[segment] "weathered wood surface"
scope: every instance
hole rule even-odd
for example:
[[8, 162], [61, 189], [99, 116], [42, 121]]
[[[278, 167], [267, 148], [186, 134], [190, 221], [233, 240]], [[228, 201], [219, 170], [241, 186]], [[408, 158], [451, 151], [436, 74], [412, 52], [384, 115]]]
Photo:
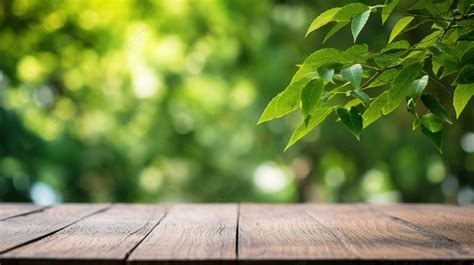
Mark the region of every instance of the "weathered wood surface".
[[33, 212], [40, 211], [46, 208], [47, 207], [43, 207], [35, 205], [28, 204], [14, 203], [3, 203], [5, 204], [0, 204], [0, 220], [3, 220], [17, 216], [24, 215]]
[[294, 264], [298, 265], [325, 264], [474, 264], [474, 206], [424, 205], [400, 205], [380, 206], [361, 204], [335, 205], [302, 204], [288, 205], [274, 204], [192, 204], [160, 205], [94, 204], [60, 205], [44, 208], [22, 204], [0, 206], [0, 234], [0, 265], [15, 264]]
[[171, 208], [168, 214], [163, 220], [135, 250], [129, 258], [129, 262], [143, 264], [159, 262], [163, 264], [174, 261], [204, 261], [208, 260], [219, 261], [234, 261], [236, 258], [236, 238], [238, 205], [234, 204], [225, 205], [221, 204], [209, 205], [177, 205]]
[[164, 216], [165, 208], [155, 205], [133, 205], [129, 206], [121, 205], [115, 205], [106, 211], [98, 213], [83, 220], [67, 227], [41, 240], [13, 250], [3, 255], [4, 258], [15, 259], [21, 259], [27, 262], [34, 260], [40, 260], [45, 263], [50, 264], [65, 261], [71, 262], [83, 259], [88, 261], [88, 264], [122, 264], [129, 254], [145, 237], [159, 221]]
[[97, 212], [106, 208], [106, 205], [72, 204], [67, 204], [49, 208], [39, 212], [32, 212], [31, 214], [18, 216], [0, 221], [0, 253], [6, 252], [20, 246], [54, 233], [78, 221], [87, 216]]

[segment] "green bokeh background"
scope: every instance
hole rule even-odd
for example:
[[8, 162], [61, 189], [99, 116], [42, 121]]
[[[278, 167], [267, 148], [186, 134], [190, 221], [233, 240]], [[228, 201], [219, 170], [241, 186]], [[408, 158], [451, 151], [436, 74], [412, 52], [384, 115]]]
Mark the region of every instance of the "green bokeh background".
[[[314, 201], [321, 202], [435, 202], [470, 203], [474, 202], [474, 114], [471, 101], [458, 121], [446, 130], [442, 156], [420, 133], [411, 131], [412, 119], [403, 106], [392, 115], [377, 122], [364, 131], [359, 143], [332, 114], [330, 120], [287, 151], [283, 151], [291, 133], [301, 119], [299, 112], [257, 127], [256, 121], [270, 99], [286, 86], [299, 63], [313, 51], [323, 47], [349, 48], [353, 43], [349, 29], [344, 29], [322, 45], [327, 27], [304, 38], [306, 29], [315, 16], [325, 10], [352, 1], [182, 0], [72, 0], [68, 1], [0, 0], [0, 201], [33, 201], [37, 203], [122, 201], [127, 202], [173, 202], [178, 201], [211, 202], [245, 201], [276, 202]], [[382, 28], [379, 15], [373, 15], [357, 40], [368, 44], [371, 49], [381, 48], [387, 42], [390, 28], [401, 17], [394, 14]], [[431, 29], [422, 27], [403, 36], [416, 41]], [[450, 106], [452, 94], [440, 91], [438, 95]], [[405, 12], [412, 1], [401, 1], [398, 11]], [[374, 6], [382, 1], [361, 1]]]

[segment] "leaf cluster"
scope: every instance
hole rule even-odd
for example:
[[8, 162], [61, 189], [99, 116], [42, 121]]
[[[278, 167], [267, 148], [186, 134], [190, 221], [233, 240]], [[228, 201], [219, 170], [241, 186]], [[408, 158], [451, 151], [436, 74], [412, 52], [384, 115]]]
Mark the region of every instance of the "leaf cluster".
[[[383, 116], [388, 115], [401, 105], [405, 105], [407, 110], [413, 117], [413, 130], [419, 129], [441, 152], [444, 126], [452, 123], [450, 112], [453, 108], [457, 119], [474, 94], [474, 25], [473, 0], [458, 1], [448, 0], [420, 0], [408, 11], [415, 14], [398, 15], [399, 19], [391, 30], [386, 46], [378, 51], [370, 51], [366, 44], [355, 44], [346, 50], [324, 48], [314, 52], [306, 58], [294, 75], [289, 85], [272, 99], [260, 117], [259, 124], [285, 115], [298, 109], [302, 111], [303, 119], [292, 135], [286, 149], [299, 140], [324, 121], [334, 111], [340, 120], [356, 138], [360, 139], [362, 130]], [[322, 27], [333, 24], [324, 40], [324, 42], [344, 27], [350, 24], [354, 44], [372, 14], [380, 14], [382, 25], [386, 22], [398, 5], [399, 0], [386, 0], [383, 5], [370, 6], [360, 3], [352, 3], [342, 7], [333, 8], [318, 15], [310, 25], [306, 35]], [[425, 23], [431, 23], [431, 32], [413, 44], [399, 37]], [[444, 106], [438, 97], [443, 90], [453, 91], [452, 108]], [[451, 81], [449, 87], [442, 84], [447, 80]], [[428, 92], [427, 86], [435, 88]], [[428, 15], [417, 15], [424, 12]]]

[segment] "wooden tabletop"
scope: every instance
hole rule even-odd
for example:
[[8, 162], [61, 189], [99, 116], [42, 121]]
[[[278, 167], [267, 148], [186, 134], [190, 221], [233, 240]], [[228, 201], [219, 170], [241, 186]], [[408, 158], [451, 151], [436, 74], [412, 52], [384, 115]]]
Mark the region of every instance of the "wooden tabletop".
[[474, 206], [418, 205], [401, 205], [379, 206], [363, 204], [285, 204], [177, 204], [173, 205], [151, 204], [65, 204], [43, 207], [26, 204], [0, 204], [0, 264], [225, 264], [427, 264], [474, 264]]

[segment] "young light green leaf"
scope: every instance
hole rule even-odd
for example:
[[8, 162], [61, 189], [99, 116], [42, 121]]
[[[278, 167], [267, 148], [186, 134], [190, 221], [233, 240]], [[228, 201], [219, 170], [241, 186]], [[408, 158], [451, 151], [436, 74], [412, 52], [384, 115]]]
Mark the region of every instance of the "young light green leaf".
[[390, 44], [393, 40], [394, 38], [398, 36], [403, 29], [415, 18], [412, 16], [408, 16], [399, 20], [395, 25], [391, 32], [388, 43]]
[[371, 10], [368, 10], [355, 16], [353, 20], [352, 19], [351, 29], [354, 41], [355, 43], [357, 38], [357, 37], [368, 20], [369, 17], [371, 13]]
[[303, 88], [309, 81], [306, 77], [299, 80], [291, 83], [287, 88], [272, 99], [265, 109], [260, 118], [257, 124], [260, 124], [267, 121], [277, 118], [281, 117], [297, 109], [299, 105], [301, 92]]
[[440, 117], [445, 121], [451, 124], [452, 123], [449, 114], [444, 107], [435, 96], [431, 95], [423, 95], [422, 94], [421, 99], [424, 105], [433, 113]]
[[327, 34], [324, 39], [323, 42], [324, 43], [331, 37], [349, 23], [351, 21], [347, 20], [349, 21], [341, 21], [336, 23]]
[[344, 105], [344, 108], [349, 109], [349, 108], [357, 106], [363, 103], [359, 98], [355, 98], [351, 100]]
[[357, 98], [361, 100], [365, 106], [369, 106], [370, 102], [370, 98], [364, 91], [360, 90], [354, 90], [353, 92], [352, 90], [352, 95]]
[[422, 124], [421, 129], [422, 133], [436, 146], [438, 150], [442, 153], [442, 144], [443, 134], [443, 130], [440, 130], [436, 132], [431, 132], [429, 129], [425, 128]]
[[417, 101], [420, 96], [427, 85], [428, 83], [428, 75], [424, 75], [423, 77], [412, 82], [412, 83], [409, 90], [410, 96], [415, 100], [413, 101]]
[[333, 78], [334, 74], [334, 70], [333, 68], [329, 68], [322, 66], [317, 69], [317, 74], [318, 72], [319, 77], [325, 81], [329, 82], [334, 83]]
[[382, 116], [382, 111], [384, 107], [386, 104], [389, 92], [390, 91], [385, 91], [376, 98], [374, 99], [370, 105], [363, 114], [362, 116], [363, 122], [363, 128], [365, 128], [378, 119]]
[[268, 104], [260, 117], [257, 123], [258, 124], [260, 124], [273, 119], [277, 117], [278, 116], [276, 108], [276, 103], [280, 94], [277, 94]]
[[365, 44], [358, 44], [360, 45], [355, 45], [348, 49], [344, 51], [332, 48], [322, 49], [315, 52], [308, 56], [293, 77], [292, 82], [299, 80], [305, 77], [308, 72], [314, 71], [314, 69], [322, 65], [334, 64], [335, 63], [341, 64], [354, 61], [363, 62], [368, 60], [367, 52], [368, 54], [368, 46]]
[[306, 116], [313, 112], [320, 102], [320, 98], [324, 89], [324, 82], [320, 79], [314, 79], [309, 82], [303, 89], [301, 95], [302, 110], [304, 115], [305, 116]]
[[285, 149], [285, 151], [295, 143], [310, 132], [311, 131], [318, 125], [325, 120], [327, 116], [331, 113], [332, 110], [333, 109], [327, 106], [322, 106], [314, 110], [314, 112], [310, 114], [310, 118], [307, 122], [303, 121], [295, 130], [292, 135]]
[[357, 139], [358, 140], [360, 140], [360, 132], [361, 134], [363, 124], [361, 114], [358, 112], [356, 108], [352, 108], [348, 110], [344, 108], [338, 108], [336, 112], [338, 116], [345, 125]]
[[443, 119], [437, 115], [433, 113], [430, 113], [423, 115], [420, 119], [422, 126], [429, 130], [429, 131], [434, 133], [439, 131], [443, 129]]
[[366, 10], [370, 10], [368, 6], [360, 3], [351, 3], [341, 8], [336, 14], [333, 18], [333, 20], [338, 22], [343, 21], [348, 21], [352, 19], [356, 15], [366, 11]]
[[382, 20], [382, 25], [384, 24], [396, 6], [398, 4], [399, 0], [392, 0], [390, 1], [386, 0], [385, 2], [385, 6], [382, 10], [381, 16]]
[[333, 18], [336, 14], [341, 8], [337, 7], [338, 8], [333, 8], [326, 11], [322, 13], [317, 17], [313, 20], [306, 34], [306, 36], [313, 31], [320, 28], [321, 27], [332, 21]]
[[373, 81], [368, 85], [369, 88], [374, 87], [382, 86], [383, 85], [390, 84], [393, 80], [396, 75], [397, 75], [399, 71], [396, 69], [390, 69], [383, 72]]
[[468, 103], [472, 96], [474, 96], [474, 83], [470, 83], [472, 84], [463, 84], [457, 85], [457, 86], [454, 92], [453, 103], [456, 114], [456, 118], [460, 118], [459, 117], [465, 107]]
[[355, 89], [359, 89], [360, 87], [361, 80], [363, 69], [362, 71], [362, 66], [359, 64], [355, 64], [351, 66], [343, 69], [341, 71], [342, 78], [347, 81], [350, 82]]
[[386, 52], [390, 51], [399, 50], [405, 50], [409, 48], [410, 47], [410, 43], [409, 42], [405, 40], [400, 40], [402, 41], [398, 41], [391, 43], [384, 48], [383, 47], [382, 52], [386, 53]]

